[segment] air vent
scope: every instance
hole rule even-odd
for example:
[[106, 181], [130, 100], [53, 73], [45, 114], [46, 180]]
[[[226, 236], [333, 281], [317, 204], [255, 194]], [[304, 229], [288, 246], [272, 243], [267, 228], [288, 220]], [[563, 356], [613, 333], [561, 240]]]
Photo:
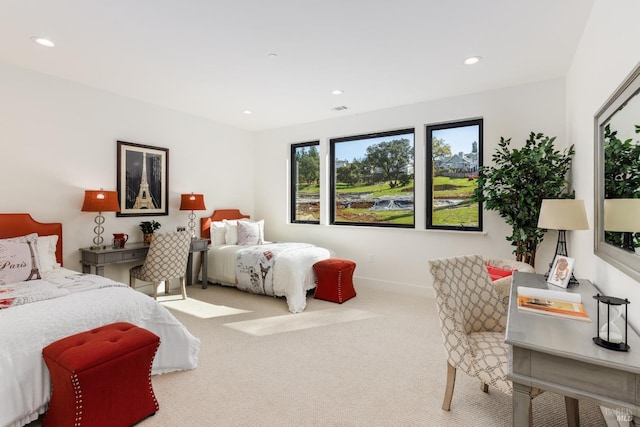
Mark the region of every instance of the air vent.
[[332, 108], [332, 111], [343, 111], [348, 109], [348, 107], [344, 106], [340, 106]]

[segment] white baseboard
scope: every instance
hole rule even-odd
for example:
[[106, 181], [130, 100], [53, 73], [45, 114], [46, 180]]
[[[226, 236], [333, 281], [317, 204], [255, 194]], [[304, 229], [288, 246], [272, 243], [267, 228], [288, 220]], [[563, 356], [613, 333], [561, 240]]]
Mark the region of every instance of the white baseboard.
[[406, 294], [417, 295], [431, 298], [435, 298], [435, 294], [433, 289], [429, 287], [417, 286], [418, 285], [397, 282], [384, 281], [372, 278], [368, 278], [360, 276], [354, 276], [353, 281], [355, 287], [361, 286], [370, 287], [370, 288], [388, 291]]

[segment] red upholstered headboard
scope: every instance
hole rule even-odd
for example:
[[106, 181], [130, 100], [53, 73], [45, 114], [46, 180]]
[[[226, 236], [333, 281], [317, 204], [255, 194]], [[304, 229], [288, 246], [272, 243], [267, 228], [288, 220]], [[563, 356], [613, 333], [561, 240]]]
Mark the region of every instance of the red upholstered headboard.
[[201, 237], [205, 238], [210, 240], [210, 228], [211, 222], [216, 221], [221, 221], [225, 219], [229, 220], [247, 218], [251, 216], [243, 214], [237, 209], [219, 209], [214, 211], [210, 217], [201, 217]]
[[27, 213], [0, 213], [0, 238], [8, 238], [26, 235], [32, 233], [36, 233], [41, 236], [54, 235], [58, 235], [58, 240], [56, 250], [56, 260], [62, 265], [62, 223], [41, 223], [36, 221]]

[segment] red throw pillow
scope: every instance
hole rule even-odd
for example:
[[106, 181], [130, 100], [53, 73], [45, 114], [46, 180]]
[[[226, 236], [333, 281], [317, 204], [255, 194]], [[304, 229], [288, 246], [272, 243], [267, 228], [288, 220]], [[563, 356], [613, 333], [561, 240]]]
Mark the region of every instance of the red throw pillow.
[[514, 270], [507, 270], [498, 268], [490, 265], [486, 265], [487, 270], [492, 281], [495, 281], [502, 278], [507, 277], [512, 275], [513, 271]]

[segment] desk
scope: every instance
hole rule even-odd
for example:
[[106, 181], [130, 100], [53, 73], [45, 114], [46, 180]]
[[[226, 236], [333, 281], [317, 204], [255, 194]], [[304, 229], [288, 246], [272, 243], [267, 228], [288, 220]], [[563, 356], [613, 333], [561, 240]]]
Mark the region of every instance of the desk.
[[528, 426], [529, 391], [532, 386], [558, 393], [572, 399], [590, 399], [619, 413], [629, 414], [629, 409], [636, 415], [640, 413], [640, 337], [629, 327], [627, 343], [631, 346], [630, 352], [619, 352], [605, 349], [594, 344], [591, 338], [597, 335], [597, 301], [591, 297], [599, 292], [588, 280], [579, 280], [579, 286], [570, 286], [566, 291], [580, 294], [584, 306], [592, 321], [586, 322], [519, 311], [517, 307], [517, 286], [560, 289], [546, 283], [544, 276], [531, 273], [516, 272], [513, 277], [505, 342], [511, 346], [510, 359], [507, 377], [513, 382], [513, 427]]
[[[91, 273], [91, 266], [95, 267], [95, 274], [104, 276], [104, 266], [112, 264], [126, 263], [145, 259], [150, 245], [139, 242], [134, 242], [132, 243], [127, 243], [124, 248], [113, 248], [108, 246], [104, 249], [93, 250], [89, 248], [81, 248], [81, 261], [83, 273]], [[201, 252], [201, 270], [203, 279], [207, 277], [207, 263], [208, 239], [195, 238], [191, 240], [191, 245], [188, 259], [186, 283], [190, 286], [193, 282], [193, 254], [196, 252]], [[206, 279], [203, 282], [203, 289], [206, 288]]]

